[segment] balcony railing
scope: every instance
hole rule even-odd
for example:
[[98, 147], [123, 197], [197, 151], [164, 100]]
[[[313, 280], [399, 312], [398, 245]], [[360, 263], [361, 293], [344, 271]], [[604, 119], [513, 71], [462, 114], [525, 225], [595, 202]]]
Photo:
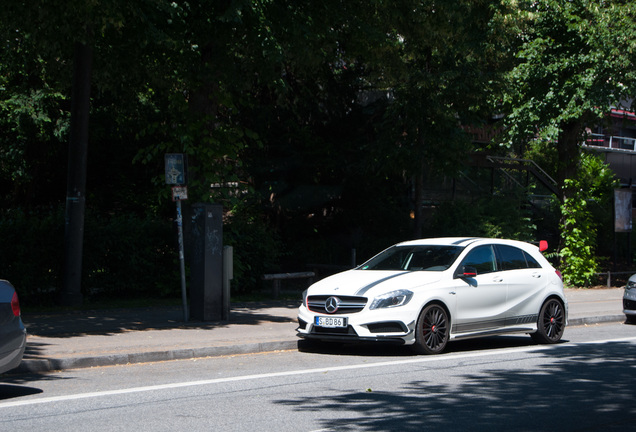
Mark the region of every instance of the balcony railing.
[[613, 149], [629, 151], [636, 151], [636, 138], [623, 137], [615, 136], [610, 136], [599, 134], [588, 134], [585, 144], [588, 146], [610, 148], [608, 149]]

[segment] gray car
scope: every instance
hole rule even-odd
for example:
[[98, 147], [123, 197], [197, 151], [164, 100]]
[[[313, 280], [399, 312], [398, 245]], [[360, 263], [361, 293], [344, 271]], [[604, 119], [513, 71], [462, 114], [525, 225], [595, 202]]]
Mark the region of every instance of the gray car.
[[627, 322], [632, 324], [636, 323], [636, 274], [630, 277], [627, 284], [625, 288], [623, 299], [623, 312], [625, 313]]
[[9, 371], [17, 367], [20, 363], [24, 354], [26, 343], [26, 331], [21, 318], [21, 314], [18, 296], [13, 286], [7, 280], [0, 280], [0, 374]]

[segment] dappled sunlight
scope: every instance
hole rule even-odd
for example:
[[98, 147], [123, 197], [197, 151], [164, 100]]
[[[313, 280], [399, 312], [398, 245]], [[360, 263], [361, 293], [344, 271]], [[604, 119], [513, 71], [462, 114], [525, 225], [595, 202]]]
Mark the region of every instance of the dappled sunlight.
[[[632, 425], [636, 407], [633, 402], [636, 395], [636, 377], [633, 358], [636, 358], [636, 345], [621, 342], [602, 344], [562, 345], [533, 353], [542, 357], [541, 364], [531, 369], [516, 368], [506, 369], [496, 363], [480, 372], [462, 374], [459, 382], [439, 383], [440, 378], [431, 370], [413, 370], [414, 378], [422, 378], [394, 390], [357, 389], [350, 391], [333, 390], [331, 396], [278, 400], [279, 404], [291, 406], [297, 410], [325, 413], [320, 423], [323, 427], [341, 431], [354, 430], [385, 431], [458, 430], [559, 430], [563, 431], [584, 430], [626, 430]], [[334, 412], [338, 412], [343, 418], [335, 419]]]

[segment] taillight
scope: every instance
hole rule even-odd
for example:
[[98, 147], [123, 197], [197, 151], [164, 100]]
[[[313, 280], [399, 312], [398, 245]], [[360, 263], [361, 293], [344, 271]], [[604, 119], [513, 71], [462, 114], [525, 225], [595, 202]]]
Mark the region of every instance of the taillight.
[[11, 305], [13, 313], [16, 317], [20, 316], [21, 311], [20, 310], [20, 306], [18, 296], [16, 292], [14, 292], [11, 303]]
[[558, 270], [556, 270], [556, 273], [558, 277], [562, 280], [563, 279], [562, 276], [561, 272]]

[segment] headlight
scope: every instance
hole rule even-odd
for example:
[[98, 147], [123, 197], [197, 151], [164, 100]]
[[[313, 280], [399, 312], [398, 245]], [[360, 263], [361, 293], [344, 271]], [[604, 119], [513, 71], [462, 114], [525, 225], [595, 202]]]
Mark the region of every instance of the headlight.
[[413, 295], [413, 292], [406, 290], [399, 290], [391, 292], [376, 297], [373, 301], [370, 307], [371, 310], [381, 308], [385, 308], [402, 306], [408, 303], [411, 299]]
[[626, 287], [628, 289], [632, 289], [636, 288], [636, 281], [629, 280]]

